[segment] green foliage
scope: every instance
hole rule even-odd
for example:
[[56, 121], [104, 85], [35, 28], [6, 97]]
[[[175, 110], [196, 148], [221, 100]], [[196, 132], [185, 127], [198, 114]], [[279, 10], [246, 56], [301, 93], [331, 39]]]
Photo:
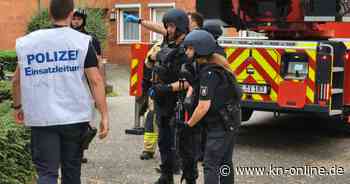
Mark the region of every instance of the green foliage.
[[103, 11], [99, 9], [88, 9], [87, 14], [88, 14], [87, 18], [86, 27], [86, 31], [95, 35], [102, 45], [104, 45], [105, 42], [107, 37], [107, 27], [104, 21], [103, 16]]
[[30, 130], [23, 127], [15, 124], [12, 114], [10, 106], [10, 101], [6, 101], [0, 104], [0, 168], [0, 184], [23, 184], [31, 182], [35, 174], [31, 159], [30, 152], [28, 148], [30, 137]]
[[0, 51], [0, 63], [6, 64], [5, 65], [5, 70], [13, 72], [15, 71], [17, 58], [16, 56], [16, 52], [14, 51]]
[[27, 33], [30, 33], [37, 30], [42, 29], [48, 28], [52, 27], [52, 24], [50, 20], [48, 10], [46, 9], [39, 12], [32, 17], [31, 20], [27, 26]]
[[[88, 9], [87, 13], [88, 15], [86, 26], [86, 31], [96, 36], [99, 41], [103, 44], [105, 41], [107, 37], [107, 27], [104, 21], [103, 16], [103, 11], [99, 9]], [[52, 22], [51, 24], [48, 11], [47, 9], [37, 13], [37, 14], [33, 16], [30, 22], [27, 27], [27, 33], [29, 33], [39, 29], [42, 29], [52, 27]]]
[[11, 98], [11, 82], [9, 81], [0, 81], [0, 103], [2, 100], [6, 100]]

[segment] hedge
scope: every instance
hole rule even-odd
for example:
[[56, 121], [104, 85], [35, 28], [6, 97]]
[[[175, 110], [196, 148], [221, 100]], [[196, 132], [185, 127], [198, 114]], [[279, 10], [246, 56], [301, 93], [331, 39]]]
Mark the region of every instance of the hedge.
[[27, 26], [27, 33], [30, 33], [37, 30], [42, 29], [48, 28], [52, 27], [52, 24], [49, 17], [49, 13], [47, 9], [46, 9], [39, 12], [32, 17], [31, 20]]
[[32, 163], [31, 158], [30, 152], [28, 147], [30, 138], [30, 130], [23, 127], [15, 124], [13, 119], [11, 110], [10, 106], [11, 102], [10, 101], [6, 101], [0, 104], [0, 184], [22, 184], [31, 183], [33, 178], [35, 174]]
[[3, 63], [4, 65], [5, 70], [13, 72], [15, 71], [17, 59], [16, 52], [14, 51], [0, 51], [0, 63]]
[[10, 81], [0, 80], [0, 104], [3, 100], [7, 100], [11, 98], [11, 83]]
[[[86, 30], [90, 33], [96, 36], [101, 43], [103, 47], [107, 37], [107, 27], [103, 18], [104, 14], [102, 10], [98, 9], [87, 9], [87, 15]], [[31, 20], [27, 26], [27, 33], [29, 33], [35, 31], [39, 29], [43, 29], [47, 28], [52, 27], [52, 24], [50, 20], [48, 10], [46, 9], [39, 12], [31, 18]]]

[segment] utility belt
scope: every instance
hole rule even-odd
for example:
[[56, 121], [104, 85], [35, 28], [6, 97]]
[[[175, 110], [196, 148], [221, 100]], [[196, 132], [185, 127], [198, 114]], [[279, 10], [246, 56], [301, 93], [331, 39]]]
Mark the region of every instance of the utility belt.
[[234, 131], [240, 126], [241, 122], [241, 109], [240, 104], [234, 103], [228, 103], [221, 107], [218, 111], [223, 121], [223, 124], [226, 131]]

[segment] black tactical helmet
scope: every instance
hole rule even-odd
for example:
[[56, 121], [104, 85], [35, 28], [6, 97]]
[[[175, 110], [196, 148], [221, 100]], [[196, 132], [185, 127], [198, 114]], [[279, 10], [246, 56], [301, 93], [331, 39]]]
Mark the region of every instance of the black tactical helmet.
[[86, 24], [87, 13], [86, 10], [82, 9], [78, 8], [80, 9], [75, 9], [73, 15], [74, 16], [81, 17], [83, 19], [83, 23], [81, 27], [84, 27]]
[[176, 27], [176, 30], [181, 33], [188, 33], [189, 31], [189, 20], [188, 16], [183, 10], [177, 9], [170, 9], [169, 11], [164, 14], [162, 21], [163, 23], [165, 28], [167, 28], [166, 24], [169, 23], [174, 23]]
[[218, 39], [223, 33], [223, 31], [219, 22], [212, 20], [208, 20], [206, 21], [205, 21], [202, 28], [207, 31], [213, 35], [215, 39]]
[[186, 36], [184, 41], [183, 43], [185, 47], [191, 46], [194, 48], [196, 55], [201, 56], [207, 56], [215, 52], [217, 45], [216, 41], [212, 35], [206, 31], [202, 30], [193, 30]]

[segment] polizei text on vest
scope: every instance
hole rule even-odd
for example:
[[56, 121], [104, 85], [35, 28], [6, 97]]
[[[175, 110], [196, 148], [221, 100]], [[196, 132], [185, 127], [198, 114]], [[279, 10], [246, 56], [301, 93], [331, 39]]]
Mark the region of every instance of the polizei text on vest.
[[[79, 71], [80, 67], [78, 63], [76, 62], [78, 58], [79, 52], [78, 50], [62, 50], [60, 51], [55, 51], [42, 53], [30, 54], [26, 55], [26, 60], [27, 60], [25, 68], [24, 68], [26, 77], [27, 76], [39, 75], [55, 73], [72, 72]], [[41, 64], [45, 65], [47, 67], [40, 67]], [[48, 63], [52, 63], [52, 66], [48, 65]]]

